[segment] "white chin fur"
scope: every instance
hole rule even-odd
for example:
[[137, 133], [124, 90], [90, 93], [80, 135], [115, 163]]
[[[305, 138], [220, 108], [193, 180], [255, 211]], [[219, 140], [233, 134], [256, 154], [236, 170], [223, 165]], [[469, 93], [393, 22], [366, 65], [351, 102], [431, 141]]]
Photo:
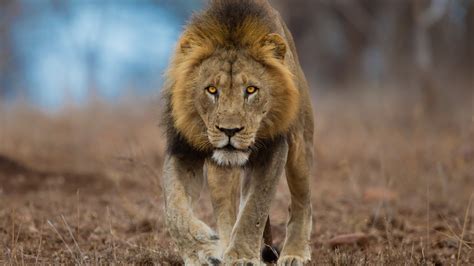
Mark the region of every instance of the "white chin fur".
[[213, 153], [212, 158], [218, 165], [225, 166], [242, 166], [246, 164], [249, 158], [249, 153], [244, 152], [240, 151], [215, 150]]

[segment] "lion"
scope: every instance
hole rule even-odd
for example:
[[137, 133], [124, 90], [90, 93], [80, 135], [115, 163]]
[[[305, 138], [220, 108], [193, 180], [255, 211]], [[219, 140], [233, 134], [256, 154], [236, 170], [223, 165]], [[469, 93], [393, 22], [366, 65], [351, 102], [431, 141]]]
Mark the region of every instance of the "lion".
[[[270, 230], [269, 211], [280, 177], [285, 174], [291, 195], [286, 235], [277, 265], [304, 265], [311, 261], [310, 237], [312, 226], [312, 215], [310, 185], [313, 160], [313, 113], [307, 81], [301, 68], [291, 34], [277, 11], [265, 0], [211, 0], [205, 10], [193, 16], [185, 28], [165, 76], [165, 84], [162, 92], [164, 105], [163, 120], [167, 144], [167, 150], [163, 168], [163, 185], [167, 227], [180, 252], [186, 265], [262, 265], [261, 247], [269, 248], [270, 243], [264, 243], [263, 236]], [[194, 215], [193, 208], [206, 181], [209, 189], [217, 226], [217, 233]]]

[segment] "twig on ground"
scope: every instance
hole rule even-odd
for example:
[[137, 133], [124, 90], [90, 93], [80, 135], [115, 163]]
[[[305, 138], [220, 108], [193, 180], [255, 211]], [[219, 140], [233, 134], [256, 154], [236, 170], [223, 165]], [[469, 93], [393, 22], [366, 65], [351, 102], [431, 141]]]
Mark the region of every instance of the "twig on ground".
[[430, 189], [429, 176], [426, 177], [427, 181], [426, 188], [427, 193], [426, 208], [426, 224], [427, 222], [426, 233], [427, 238], [426, 245], [426, 251], [429, 252], [430, 238], [430, 229], [431, 231], [430, 224]]
[[80, 256], [80, 260], [83, 262], [83, 254], [78, 244], [78, 243], [75, 238], [72, 231], [65, 218], [62, 214], [61, 216], [64, 224], [65, 224], [68, 231], [75, 245], [78, 250]]
[[462, 248], [463, 239], [466, 231], [467, 222], [469, 218], [469, 214], [471, 209], [471, 206], [474, 195], [474, 193], [472, 194], [471, 194], [467, 208], [465, 214], [463, 225], [463, 229], [461, 234], [460, 241], [458, 248], [457, 259], [456, 264], [457, 266], [460, 265], [461, 254]]
[[66, 242], [62, 235], [59, 232], [50, 220], [47, 220], [47, 222], [52, 228], [62, 241], [65, 245], [67, 249], [70, 253], [72, 257], [76, 262], [77, 264], [81, 265], [81, 261], [77, 259], [77, 258], [72, 250]]
[[115, 235], [113, 234], [111, 221], [110, 210], [108, 206], [107, 207], [107, 213], [109, 225], [109, 230], [111, 237], [112, 242], [113, 256], [116, 263], [117, 261], [116, 249], [115, 240]]
[[42, 241], [43, 230], [44, 224], [42, 224], [40, 232], [40, 236], [37, 252], [35, 260], [35, 265], [38, 265], [38, 262], [41, 251]]

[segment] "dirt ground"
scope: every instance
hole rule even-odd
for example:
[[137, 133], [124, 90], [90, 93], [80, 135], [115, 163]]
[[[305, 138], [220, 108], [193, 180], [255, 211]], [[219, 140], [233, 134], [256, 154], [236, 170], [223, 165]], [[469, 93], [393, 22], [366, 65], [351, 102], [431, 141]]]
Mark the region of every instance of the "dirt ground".
[[[316, 167], [312, 188], [313, 195], [314, 225], [312, 240], [314, 265], [456, 265], [474, 265], [474, 220], [472, 203], [474, 190], [474, 108], [472, 102], [431, 115], [405, 97], [368, 94], [316, 96]], [[127, 102], [114, 107], [98, 103], [92, 104], [86, 109], [69, 108], [57, 114], [48, 115], [23, 105], [10, 107], [0, 106], [0, 264], [139, 264], [180, 265], [182, 261], [164, 226], [160, 181], [164, 144], [159, 128], [159, 113], [156, 104]], [[271, 213], [275, 241], [279, 246], [284, 237], [288, 192], [283, 177]], [[196, 207], [196, 212], [207, 222], [214, 225], [210, 204], [204, 190], [201, 202]]]

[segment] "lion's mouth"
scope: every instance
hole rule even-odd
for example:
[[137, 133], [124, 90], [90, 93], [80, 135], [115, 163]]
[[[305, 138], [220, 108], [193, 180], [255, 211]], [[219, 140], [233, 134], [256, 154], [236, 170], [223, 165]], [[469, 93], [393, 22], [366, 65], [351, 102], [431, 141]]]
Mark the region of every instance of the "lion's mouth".
[[234, 146], [229, 143], [230, 144], [228, 144], [222, 148], [223, 150], [230, 151], [237, 151], [238, 149], [234, 147]]
[[222, 166], [242, 166], [246, 164], [249, 158], [250, 154], [250, 149], [246, 149], [246, 150], [236, 148], [230, 144], [227, 145], [221, 148], [215, 149], [213, 153], [212, 158], [216, 163]]
[[230, 152], [247, 152], [250, 150], [248, 149], [239, 149], [233, 146], [232, 144], [228, 143], [227, 145], [221, 148], [220, 148], [216, 150], [220, 150]]

